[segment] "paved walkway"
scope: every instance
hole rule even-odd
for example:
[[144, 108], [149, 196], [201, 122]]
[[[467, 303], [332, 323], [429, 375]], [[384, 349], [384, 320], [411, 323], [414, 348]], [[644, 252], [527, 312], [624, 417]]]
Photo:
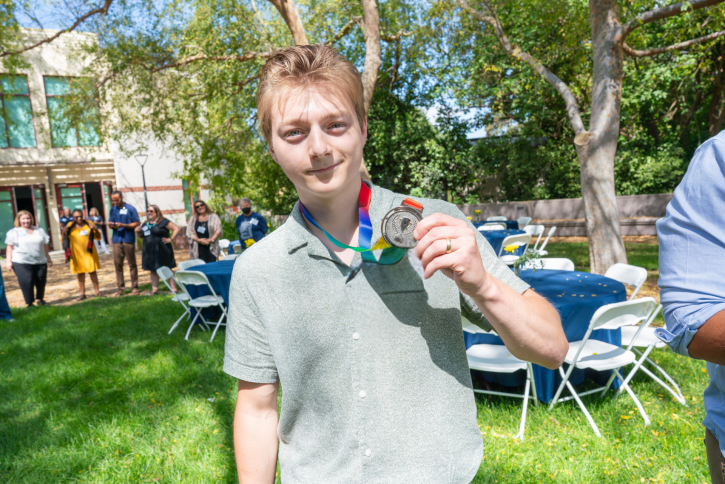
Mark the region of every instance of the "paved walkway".
[[[45, 299], [49, 304], [66, 305], [75, 303], [75, 299], [79, 294], [78, 284], [76, 276], [71, 274], [69, 264], [54, 261], [54, 266], [49, 268]], [[98, 272], [100, 292], [105, 295], [115, 295], [117, 291], [114, 265], [112, 255], [99, 254], [99, 259], [101, 267]], [[25, 303], [14, 273], [6, 271], [3, 263], [3, 276], [7, 299], [11, 307], [24, 307]], [[136, 250], [137, 265], [139, 270], [139, 286], [148, 285], [140, 294], [151, 294], [149, 272], [141, 270], [141, 250]], [[175, 258], [177, 263], [189, 259], [188, 250], [175, 251]], [[124, 276], [126, 283], [126, 292], [130, 293], [130, 274], [127, 263], [124, 263]], [[90, 278], [86, 275], [86, 295], [93, 295], [93, 289]], [[166, 290], [165, 285], [161, 281], [159, 290]]]

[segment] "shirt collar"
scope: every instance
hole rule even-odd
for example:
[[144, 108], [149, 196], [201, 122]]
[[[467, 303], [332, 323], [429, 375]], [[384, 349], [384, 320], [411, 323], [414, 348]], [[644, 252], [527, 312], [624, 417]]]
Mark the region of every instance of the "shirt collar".
[[[286, 224], [289, 224], [290, 233], [287, 239], [287, 247], [290, 254], [306, 245], [308, 255], [325, 258], [340, 263], [340, 261], [307, 227], [297, 201]], [[381, 222], [386, 213], [395, 205], [396, 197], [394, 193], [376, 186], [368, 181], [364, 182], [371, 187], [372, 193], [369, 212], [373, 230], [372, 244], [373, 244], [382, 236], [381, 229]]]

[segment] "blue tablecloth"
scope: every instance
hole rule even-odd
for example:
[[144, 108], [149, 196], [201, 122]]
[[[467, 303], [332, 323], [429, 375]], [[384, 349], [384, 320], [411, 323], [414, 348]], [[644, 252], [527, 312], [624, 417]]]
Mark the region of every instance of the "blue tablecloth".
[[[234, 260], [226, 261], [222, 261], [210, 263], [189, 268], [188, 270], [200, 272], [206, 275], [210, 283], [216, 294], [222, 296], [227, 307], [229, 303], [229, 292], [234, 264]], [[192, 298], [196, 298], [206, 295], [211, 295], [211, 291], [205, 286], [187, 286], [187, 290]], [[213, 317], [219, 314], [218, 308], [208, 308], [203, 311], [204, 317]], [[195, 315], [195, 310], [192, 308], [192, 319]]]
[[[583, 339], [593, 315], [599, 307], [626, 300], [626, 291], [624, 285], [610, 278], [584, 272], [549, 270], [526, 270], [521, 272], [521, 279], [529, 283], [536, 292], [550, 301], [560, 314], [563, 327], [568, 341], [574, 341]], [[548, 403], [552, 398], [561, 380], [557, 371], [533, 365], [537, 395], [540, 400]], [[523, 384], [525, 380], [524, 371], [511, 374], [500, 374], [484, 372], [476, 372], [486, 380], [506, 386], [517, 386]], [[487, 334], [472, 334], [464, 332], [465, 345], [467, 349], [473, 345], [482, 343], [504, 345], [498, 336]], [[621, 347], [621, 330], [597, 330], [592, 332], [591, 339], [600, 340]], [[572, 384], [581, 383], [590, 375], [600, 382], [605, 384], [611, 372], [591, 372], [586, 373], [582, 370], [574, 370], [570, 378]], [[619, 381], [615, 380], [613, 387], [618, 387]]]
[[[481, 233], [487, 240], [493, 248], [496, 255], [498, 255], [502, 245], [504, 239], [509, 236], [514, 235], [524, 234], [526, 233], [522, 230], [515, 229], [517, 230], [504, 230], [486, 231]], [[514, 255], [522, 255], [523, 251], [523, 246], [514, 252]], [[505, 255], [505, 253], [501, 255]]]
[[519, 226], [518, 221], [514, 220], [507, 220], [505, 221], [489, 221], [473, 222], [473, 225], [477, 228], [482, 225], [495, 223], [500, 224], [505, 224], [507, 229], [514, 230], [518, 230]]

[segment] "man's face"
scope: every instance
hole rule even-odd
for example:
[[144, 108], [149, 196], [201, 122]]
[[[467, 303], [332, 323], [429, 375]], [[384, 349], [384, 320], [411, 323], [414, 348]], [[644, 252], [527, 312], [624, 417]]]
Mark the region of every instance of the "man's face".
[[243, 201], [241, 202], [240, 203], [240, 208], [243, 212], [246, 208], [247, 209], [251, 210], [251, 205], [249, 202]]
[[63, 211], [65, 217], [71, 217], [71, 210], [67, 208]]
[[359, 172], [367, 134], [366, 125], [360, 126], [351, 103], [339, 100], [333, 96], [320, 94], [326, 87], [319, 86], [302, 91], [295, 91], [277, 110], [276, 99], [272, 115], [272, 129], [270, 137], [270, 153], [293, 183], [302, 198], [329, 199], [361, 182]]
[[112, 195], [111, 198], [113, 204], [119, 209], [123, 207], [123, 197], [118, 195]]

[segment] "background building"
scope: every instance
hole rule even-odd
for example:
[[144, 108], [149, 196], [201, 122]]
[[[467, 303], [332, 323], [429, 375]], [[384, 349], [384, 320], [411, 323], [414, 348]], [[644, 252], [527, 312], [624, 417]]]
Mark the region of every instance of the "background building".
[[[78, 44], [97, 42], [93, 34], [74, 32], [24, 53], [24, 58], [30, 67], [16, 70], [12, 75], [0, 69], [0, 251], [4, 254], [4, 238], [19, 210], [27, 210], [35, 214], [38, 224], [51, 235], [53, 251], [62, 249], [59, 218], [64, 207], [83, 210], [85, 214], [94, 206], [107, 221], [110, 205], [110, 194], [115, 188], [125, 193], [126, 200], [137, 208], [142, 216], [145, 212], [141, 167], [133, 157], [129, 159], [122, 154], [119, 146], [101, 139], [98, 123], [98, 113], [90, 109], [83, 121], [74, 124], [64, 112], [68, 95], [78, 93], [85, 61], [75, 51]], [[158, 204], [165, 215], [181, 226], [185, 226], [191, 209], [192, 198], [207, 197], [206, 191], [190, 193], [187, 183], [176, 177], [183, 171], [183, 162], [158, 143], [149, 143], [145, 168], [149, 204]], [[34, 43], [56, 32], [47, 30], [23, 29], [27, 43]]]

